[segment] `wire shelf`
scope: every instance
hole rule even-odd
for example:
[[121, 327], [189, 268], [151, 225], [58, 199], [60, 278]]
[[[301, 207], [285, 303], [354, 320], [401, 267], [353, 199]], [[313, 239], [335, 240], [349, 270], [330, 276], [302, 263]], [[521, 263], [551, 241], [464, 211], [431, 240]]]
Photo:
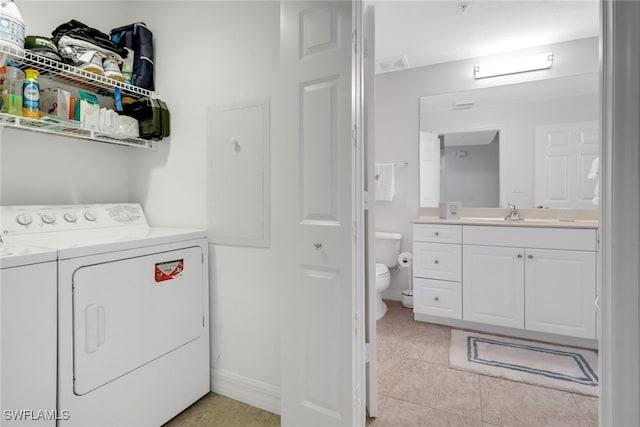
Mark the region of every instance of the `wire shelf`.
[[35, 53], [6, 44], [0, 43], [0, 54], [3, 64], [7, 60], [14, 60], [21, 64], [21, 68], [33, 68], [38, 70], [42, 76], [46, 76], [55, 80], [66, 82], [75, 86], [95, 92], [101, 95], [112, 96], [116, 88], [120, 89], [122, 95], [130, 96], [136, 99], [144, 97], [153, 97], [155, 92], [145, 89], [110, 78], [80, 69]]
[[44, 119], [33, 119], [2, 113], [0, 113], [0, 126], [49, 134], [58, 135], [113, 144], [143, 148], [153, 148], [153, 142], [145, 139], [137, 138], [124, 137], [96, 130], [92, 130], [83, 128], [78, 124], [73, 122], [59, 121], [52, 121]]

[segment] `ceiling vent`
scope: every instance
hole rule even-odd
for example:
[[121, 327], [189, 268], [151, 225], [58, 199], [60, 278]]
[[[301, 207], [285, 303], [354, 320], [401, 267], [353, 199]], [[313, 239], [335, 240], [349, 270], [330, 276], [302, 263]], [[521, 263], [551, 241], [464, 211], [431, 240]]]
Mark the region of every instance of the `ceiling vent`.
[[378, 72], [381, 73], [399, 70], [409, 68], [409, 65], [405, 55], [398, 56], [387, 58], [379, 60], [377, 64]]
[[477, 101], [460, 101], [453, 104], [452, 109], [455, 110], [469, 109], [475, 106], [476, 102]]

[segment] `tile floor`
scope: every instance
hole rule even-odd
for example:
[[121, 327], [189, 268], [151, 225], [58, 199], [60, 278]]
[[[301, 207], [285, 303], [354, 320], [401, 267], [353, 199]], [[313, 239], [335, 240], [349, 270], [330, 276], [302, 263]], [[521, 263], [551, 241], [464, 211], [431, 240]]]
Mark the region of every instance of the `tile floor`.
[[215, 393], [209, 393], [203, 397], [167, 423], [162, 427], [273, 427], [280, 426], [280, 416], [276, 414], [257, 408]]
[[[378, 338], [378, 418], [366, 420], [368, 427], [598, 427], [597, 398], [566, 392], [450, 369], [448, 361], [451, 328], [443, 326], [414, 321], [412, 311], [401, 307], [399, 302], [387, 300], [388, 312], [377, 324]], [[163, 427], [274, 427], [280, 425], [280, 416], [213, 393], [209, 393], [166, 424]]]
[[424, 427], [494, 427], [559, 427], [563, 426], [594, 427], [598, 426], [597, 398], [510, 381], [452, 369], [448, 368], [448, 359], [450, 340], [450, 327], [414, 321], [412, 311], [404, 308], [397, 301], [387, 301], [388, 313], [377, 322], [378, 340], [378, 418], [367, 420], [367, 425], [373, 427], [409, 426]]

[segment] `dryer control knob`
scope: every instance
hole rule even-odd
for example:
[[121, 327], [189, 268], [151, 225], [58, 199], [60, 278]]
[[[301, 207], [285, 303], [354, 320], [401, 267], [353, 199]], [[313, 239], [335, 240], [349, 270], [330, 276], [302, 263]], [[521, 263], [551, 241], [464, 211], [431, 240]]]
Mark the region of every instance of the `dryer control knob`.
[[29, 214], [25, 213], [21, 213], [23, 214], [18, 215], [16, 219], [17, 223], [21, 225], [26, 226], [32, 223], [32, 218]]
[[90, 210], [85, 212], [84, 211], [84, 216], [87, 221], [95, 222], [97, 220], [97, 216], [95, 212]]
[[77, 220], [77, 216], [76, 214], [71, 212], [68, 212], [64, 214], [64, 217], [65, 221], [72, 223], [75, 223]]
[[56, 220], [55, 214], [42, 214], [42, 216], [41, 217], [43, 222], [47, 224], [53, 224], [57, 221]]

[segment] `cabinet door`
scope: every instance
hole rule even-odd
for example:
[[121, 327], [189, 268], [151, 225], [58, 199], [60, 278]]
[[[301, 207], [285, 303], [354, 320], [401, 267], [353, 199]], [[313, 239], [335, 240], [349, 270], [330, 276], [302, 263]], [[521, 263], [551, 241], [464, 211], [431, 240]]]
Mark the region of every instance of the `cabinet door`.
[[520, 248], [464, 245], [463, 252], [463, 320], [509, 327], [524, 328], [524, 249]]
[[424, 278], [454, 281], [460, 281], [461, 277], [461, 245], [453, 244], [414, 242], [414, 276]]
[[596, 322], [595, 296], [596, 288], [596, 252], [527, 249], [525, 270], [526, 292], [526, 316], [525, 329], [588, 338], [595, 338]]

